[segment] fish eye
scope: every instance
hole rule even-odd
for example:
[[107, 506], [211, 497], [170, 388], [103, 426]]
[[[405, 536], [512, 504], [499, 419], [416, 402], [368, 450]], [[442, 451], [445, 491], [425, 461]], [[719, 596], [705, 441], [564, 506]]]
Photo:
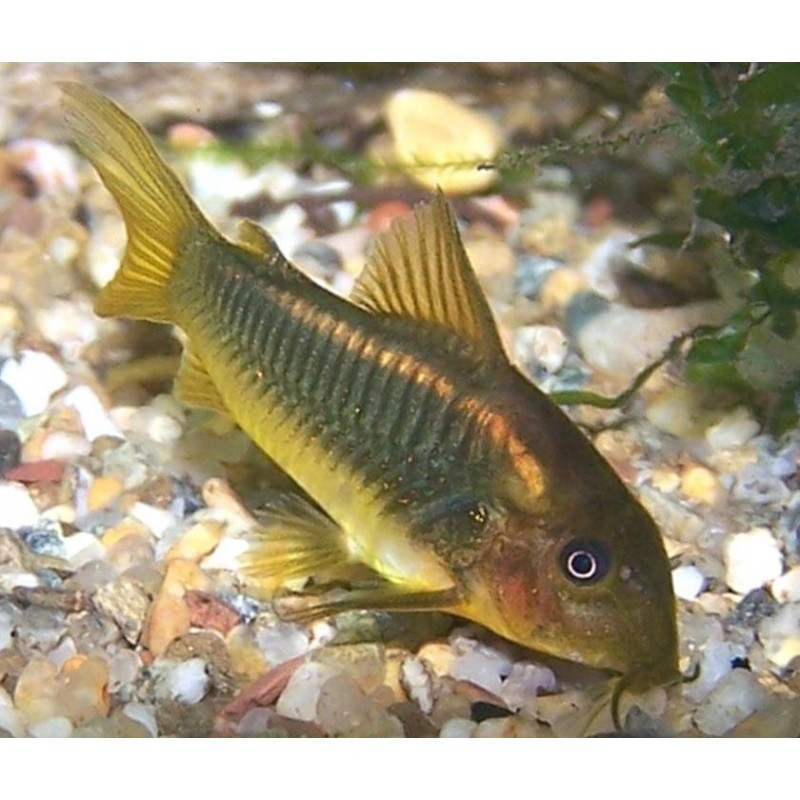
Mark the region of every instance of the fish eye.
[[600, 542], [583, 540], [573, 540], [566, 545], [561, 553], [560, 559], [561, 567], [566, 577], [574, 583], [583, 586], [595, 584], [608, 573], [611, 562], [610, 555], [605, 545]]

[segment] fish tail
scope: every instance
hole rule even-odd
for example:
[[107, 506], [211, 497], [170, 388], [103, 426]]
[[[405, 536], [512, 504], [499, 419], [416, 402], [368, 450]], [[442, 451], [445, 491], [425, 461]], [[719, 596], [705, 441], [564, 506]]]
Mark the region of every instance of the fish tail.
[[76, 82], [61, 82], [65, 119], [77, 147], [94, 166], [119, 205], [126, 224], [128, 240], [124, 258], [114, 278], [102, 290], [94, 307], [99, 316], [118, 316], [162, 322], [171, 322], [167, 287], [176, 262], [179, 247], [190, 231], [214, 229], [192, 200], [178, 178], [157, 152], [143, 128], [113, 102], [94, 89]]

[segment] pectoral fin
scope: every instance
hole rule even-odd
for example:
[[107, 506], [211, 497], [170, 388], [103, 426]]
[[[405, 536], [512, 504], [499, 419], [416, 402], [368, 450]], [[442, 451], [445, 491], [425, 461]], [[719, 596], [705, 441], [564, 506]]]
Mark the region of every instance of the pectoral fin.
[[348, 555], [344, 547], [344, 535], [338, 524], [301, 495], [276, 493], [262, 510], [256, 513], [259, 524], [249, 535], [251, 547], [241, 558], [242, 573], [255, 587], [269, 594], [287, 580], [309, 577], [323, 570], [348, 563]]

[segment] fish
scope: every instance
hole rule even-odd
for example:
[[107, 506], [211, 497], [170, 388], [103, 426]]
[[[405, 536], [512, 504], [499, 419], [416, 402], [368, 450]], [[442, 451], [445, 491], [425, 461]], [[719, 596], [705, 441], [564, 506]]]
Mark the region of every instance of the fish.
[[[514, 366], [505, 352], [493, 314], [466, 253], [452, 209], [441, 192], [379, 236], [349, 297], [339, 297], [287, 261], [268, 232], [250, 220], [241, 221], [235, 241], [223, 236], [203, 214], [142, 127], [113, 101], [85, 84], [62, 84], [66, 124], [77, 147], [93, 165], [120, 207], [129, 237], [121, 266], [96, 299], [96, 314], [177, 325], [187, 340], [174, 390], [182, 403], [227, 414], [299, 487], [268, 501], [241, 564], [244, 577], [275, 596], [286, 619], [308, 620], [349, 610], [442, 611], [471, 620], [532, 651], [604, 670], [619, 678], [618, 691], [640, 692], [679, 677], [675, 605], [668, 560], [656, 523], [570, 418]], [[279, 588], [354, 564], [366, 567], [366, 577], [330, 591], [294, 594]]]

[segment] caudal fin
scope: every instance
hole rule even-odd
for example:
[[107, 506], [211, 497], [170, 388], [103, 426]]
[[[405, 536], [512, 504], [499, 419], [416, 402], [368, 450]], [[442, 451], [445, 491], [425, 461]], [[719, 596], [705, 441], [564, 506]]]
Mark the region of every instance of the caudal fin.
[[102, 316], [119, 316], [163, 322], [171, 322], [166, 287], [174, 266], [180, 241], [190, 229], [211, 229], [211, 225], [191, 199], [178, 178], [162, 159], [145, 130], [116, 104], [96, 90], [76, 82], [62, 82], [65, 119], [77, 147], [92, 163], [119, 205], [126, 224], [128, 241], [123, 261], [114, 278], [101, 292], [95, 304], [96, 313]]

